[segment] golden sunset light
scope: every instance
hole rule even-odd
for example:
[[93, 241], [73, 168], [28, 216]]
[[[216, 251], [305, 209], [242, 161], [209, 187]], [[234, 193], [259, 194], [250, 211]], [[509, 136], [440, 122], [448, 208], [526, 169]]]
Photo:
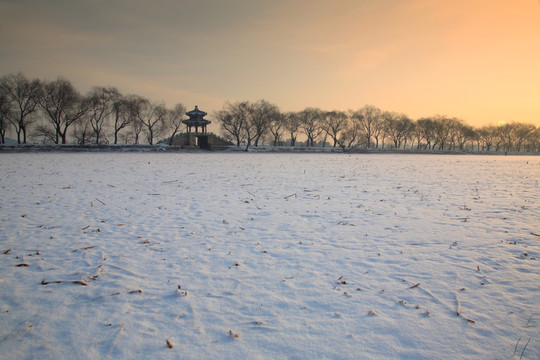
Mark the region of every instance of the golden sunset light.
[[171, 106], [179, 102], [190, 106], [198, 104], [211, 112], [220, 109], [226, 101], [253, 101], [264, 99], [278, 105], [282, 111], [298, 111], [311, 106], [327, 110], [355, 110], [369, 103], [385, 110], [402, 112], [413, 118], [442, 114], [459, 118], [475, 127], [513, 121], [540, 125], [540, 2], [536, 0], [462, 0], [450, 1], [428, 0], [339, 0], [332, 2], [318, 0], [276, 1], [219, 0], [149, 1], [18, 1], [0, 0], [0, 34], [2, 75], [19, 71], [30, 77], [52, 80], [60, 76], [70, 79], [82, 93], [97, 85], [117, 87], [122, 93], [136, 93]]

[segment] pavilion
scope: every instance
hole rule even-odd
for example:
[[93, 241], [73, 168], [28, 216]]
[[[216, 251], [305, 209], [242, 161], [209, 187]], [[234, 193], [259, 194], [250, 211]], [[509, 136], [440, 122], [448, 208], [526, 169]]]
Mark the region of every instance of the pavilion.
[[195, 134], [199, 134], [199, 128], [201, 129], [200, 133], [207, 133], [207, 126], [212, 122], [203, 118], [207, 115], [207, 113], [198, 109], [198, 106], [195, 106], [194, 110], [185, 113], [188, 117], [189, 115], [189, 119], [181, 121], [187, 126], [187, 132], [192, 134], [192, 128], [195, 127]]
[[163, 143], [175, 146], [179, 146], [184, 149], [203, 150], [224, 150], [233, 144], [232, 143], [214, 134], [207, 132], [207, 126], [212, 122], [203, 118], [208, 114], [206, 112], [199, 110], [197, 106], [195, 106], [194, 110], [184, 113], [190, 118], [182, 121], [187, 127], [187, 132], [179, 134], [173, 137], [163, 140]]
[[[187, 127], [187, 132], [179, 134], [161, 141], [167, 145], [179, 146], [183, 149], [202, 150], [224, 150], [231, 146], [231, 142], [211, 133], [208, 133], [206, 127], [212, 122], [204, 118], [207, 114], [196, 106], [195, 109], [187, 112], [186, 114], [190, 118], [182, 121]], [[192, 131], [194, 127], [196, 131]]]

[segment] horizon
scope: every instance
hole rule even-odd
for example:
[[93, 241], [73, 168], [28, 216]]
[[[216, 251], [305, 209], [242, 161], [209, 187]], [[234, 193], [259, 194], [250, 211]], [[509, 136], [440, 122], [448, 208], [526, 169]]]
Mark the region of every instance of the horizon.
[[238, 0], [226, 3], [218, 0], [178, 2], [163, 0], [127, 6], [123, 0], [112, 3], [89, 1], [72, 2], [57, 0], [46, 3], [34, 0], [19, 2], [0, 0], [0, 39], [4, 50], [0, 57], [4, 74], [21, 71], [26, 77], [47, 80], [65, 77], [83, 94], [95, 86], [114, 86], [124, 94], [138, 94], [171, 108], [177, 103], [183, 103], [188, 110], [198, 106], [210, 115], [224, 106], [225, 102], [266, 100], [278, 106], [281, 111], [300, 111], [308, 107], [317, 107], [327, 111], [357, 109], [369, 103], [383, 110], [405, 113], [413, 119], [441, 114], [457, 118], [474, 127], [516, 122], [540, 125], [540, 108], [537, 104], [540, 80], [540, 1], [460, 1], [445, 3], [432, 0], [380, 1], [341, 0], [330, 4], [321, 1], [257, 2]]

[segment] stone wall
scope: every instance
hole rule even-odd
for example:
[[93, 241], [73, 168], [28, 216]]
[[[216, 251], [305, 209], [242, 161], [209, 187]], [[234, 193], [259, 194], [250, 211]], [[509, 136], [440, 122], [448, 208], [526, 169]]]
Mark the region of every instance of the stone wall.
[[212, 151], [220, 150], [224, 150], [231, 146], [232, 144], [224, 139], [217, 136], [213, 134], [201, 134], [190, 133], [186, 134], [182, 134], [175, 137], [172, 141], [172, 145], [181, 147], [187, 149], [195, 149], [214, 150]]

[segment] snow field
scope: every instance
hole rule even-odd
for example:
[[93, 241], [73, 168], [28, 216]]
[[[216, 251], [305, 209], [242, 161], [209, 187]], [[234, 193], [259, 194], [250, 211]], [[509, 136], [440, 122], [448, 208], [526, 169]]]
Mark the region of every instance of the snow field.
[[540, 255], [540, 157], [392, 155], [187, 153], [183, 154], [73, 154], [5, 154], [0, 159], [0, 358], [252, 358], [317, 358], [504, 359], [513, 358], [536, 359], [540, 354], [540, 273], [537, 259]]

